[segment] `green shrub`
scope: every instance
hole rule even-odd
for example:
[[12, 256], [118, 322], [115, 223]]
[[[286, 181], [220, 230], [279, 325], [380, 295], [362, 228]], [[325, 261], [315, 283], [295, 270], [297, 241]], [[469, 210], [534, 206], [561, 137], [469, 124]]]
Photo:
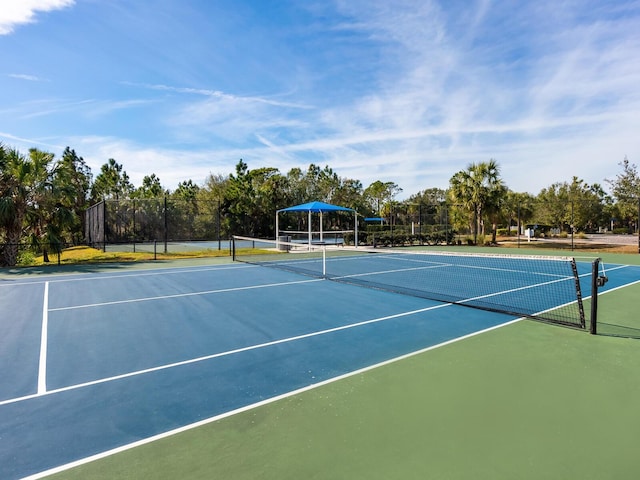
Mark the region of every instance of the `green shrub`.
[[[453, 243], [456, 233], [455, 231], [436, 231], [429, 233], [412, 233], [402, 230], [389, 231], [375, 232], [367, 231], [365, 236], [359, 235], [359, 240], [361, 244], [392, 247], [422, 245], [434, 245], [446, 243], [449, 244]], [[352, 236], [345, 235], [345, 243], [352, 242]]]
[[35, 265], [36, 263], [36, 255], [29, 251], [23, 251], [18, 254], [17, 263], [20, 266], [28, 266]]

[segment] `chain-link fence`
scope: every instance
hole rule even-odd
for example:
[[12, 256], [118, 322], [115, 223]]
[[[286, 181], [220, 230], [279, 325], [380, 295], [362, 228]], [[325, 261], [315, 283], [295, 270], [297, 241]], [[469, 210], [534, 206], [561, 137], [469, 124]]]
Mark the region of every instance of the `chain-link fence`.
[[[47, 265], [58, 265], [69, 264], [78, 265], [86, 263], [120, 261], [127, 260], [156, 260], [166, 258], [188, 257], [223, 256], [231, 255], [231, 246], [228, 240], [204, 241], [164, 242], [152, 241], [132, 243], [104, 244], [100, 246], [101, 252], [88, 252], [84, 246], [66, 242], [8, 243], [0, 243], [0, 267], [21, 267]], [[132, 252], [136, 255], [127, 255]]]
[[196, 244], [203, 243], [202, 247], [223, 249], [229, 245], [222, 240], [230, 238], [227, 218], [222, 216], [219, 202], [174, 200], [165, 198], [118, 200], [109, 200], [103, 201], [89, 208], [86, 213], [86, 223], [85, 240], [88, 245], [105, 250], [110, 249], [141, 251], [140, 250], [157, 249], [159, 244], [165, 253], [173, 245], [175, 250], [177, 243], [184, 249], [190, 243]]
[[[447, 203], [431, 204], [397, 203], [374, 218], [358, 217], [358, 240], [360, 245], [391, 246], [432, 245], [493, 245], [580, 250], [594, 250], [633, 253], [640, 253], [640, 200], [632, 199], [624, 204], [607, 205], [600, 202], [557, 201], [553, 202], [530, 201], [501, 206], [498, 210], [477, 212], [465, 205]], [[85, 244], [106, 251], [161, 253], [174, 253], [228, 250], [230, 236], [260, 230], [260, 238], [274, 238], [274, 213], [247, 215], [232, 215], [230, 206], [222, 207], [218, 201], [192, 200], [178, 200], [163, 197], [154, 199], [107, 200], [93, 206], [86, 211]], [[30, 258], [42, 255], [49, 256], [50, 263], [57, 263], [59, 253], [72, 244], [10, 244], [0, 237], [0, 265], [13, 265], [18, 256], [21, 260], [18, 264], [28, 264]], [[331, 217], [325, 216], [324, 231], [327, 237], [333, 229], [340, 232], [353, 229], [353, 215]], [[308, 215], [282, 215], [281, 228], [308, 231]], [[356, 232], [347, 232], [342, 239], [346, 245], [353, 245]], [[311, 224], [314, 231], [319, 230], [318, 219], [315, 215]]]
[[[617, 206], [591, 201], [563, 201], [545, 202], [532, 200], [511, 205], [504, 204], [498, 209], [475, 209], [465, 205], [448, 203], [430, 204], [399, 203], [391, 206], [378, 217], [370, 218], [359, 216], [358, 239], [360, 244], [382, 246], [421, 245], [483, 245], [502, 244], [512, 246], [530, 246], [567, 249], [598, 248], [611, 248], [640, 254], [639, 207], [623, 210]], [[107, 200], [93, 206], [86, 212], [86, 244], [102, 249], [136, 250], [158, 248], [165, 252], [175, 248], [185, 248], [190, 242], [198, 247], [223, 249], [228, 247], [228, 239], [234, 234], [246, 234], [250, 217], [233, 216], [217, 202], [176, 200], [168, 198], [151, 199]], [[288, 227], [303, 231], [308, 229], [306, 216], [302, 215], [286, 220]], [[331, 227], [343, 229], [340, 219], [326, 219], [325, 231], [329, 232]], [[274, 212], [266, 212], [260, 216], [263, 223], [269, 227], [274, 223]], [[345, 234], [345, 244], [354, 244], [355, 234]]]
[[632, 201], [627, 203], [632, 207], [624, 210], [617, 206], [591, 201], [558, 201], [554, 202], [532, 201], [510, 205], [503, 204], [499, 209], [476, 210], [466, 205], [445, 203], [435, 204], [397, 204], [388, 209], [385, 215], [366, 220], [359, 236], [361, 242], [382, 245], [485, 245], [500, 244], [514, 246], [528, 245], [537, 247], [569, 249], [608, 248], [634, 253], [640, 253], [640, 234], [639, 230], [640, 202]]

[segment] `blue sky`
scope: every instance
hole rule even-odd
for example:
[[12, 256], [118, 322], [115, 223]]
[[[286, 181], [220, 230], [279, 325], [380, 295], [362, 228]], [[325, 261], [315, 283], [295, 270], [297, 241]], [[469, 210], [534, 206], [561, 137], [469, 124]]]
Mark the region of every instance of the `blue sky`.
[[601, 183], [621, 172], [619, 161], [640, 162], [640, 1], [572, 0], [505, 1], [465, 0], [0, 0], [0, 142], [26, 151], [33, 146], [60, 155], [67, 144], [86, 160], [96, 175], [110, 157], [122, 164], [136, 186], [145, 175], [155, 173], [166, 188], [174, 189], [180, 181], [191, 179], [200, 185], [208, 174], [230, 174], [241, 157], [252, 168], [271, 166], [285, 173], [293, 167], [329, 166], [342, 177], [360, 179], [365, 187], [377, 180], [395, 182], [404, 190], [399, 199], [430, 187], [446, 188], [452, 175], [472, 163], [495, 159], [500, 165], [504, 182], [513, 190], [534, 193], [556, 182], [570, 181], [574, 174], [589, 183]]

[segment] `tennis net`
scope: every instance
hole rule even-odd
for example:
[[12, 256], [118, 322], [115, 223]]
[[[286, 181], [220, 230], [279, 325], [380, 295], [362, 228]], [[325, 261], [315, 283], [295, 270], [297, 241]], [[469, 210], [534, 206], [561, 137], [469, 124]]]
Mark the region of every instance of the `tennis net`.
[[531, 318], [585, 329], [585, 317], [577, 265], [573, 257], [534, 256], [495, 254], [350, 248], [337, 246], [267, 240], [234, 236], [232, 245], [233, 259], [237, 261], [274, 267], [307, 275], [450, 303]]

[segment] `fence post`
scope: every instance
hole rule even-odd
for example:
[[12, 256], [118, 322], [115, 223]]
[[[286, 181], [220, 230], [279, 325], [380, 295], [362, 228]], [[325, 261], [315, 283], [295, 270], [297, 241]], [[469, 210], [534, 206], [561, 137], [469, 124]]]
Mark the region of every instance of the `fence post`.
[[520, 207], [521, 209], [520, 203], [518, 203], [517, 212], [517, 247], [520, 248], [520, 242], [521, 224], [521, 214]]
[[574, 204], [572, 199], [571, 204], [571, 251], [575, 250], [574, 249], [574, 229], [575, 231], [574, 222]]
[[136, 199], [133, 199], [133, 251], [135, 254], [136, 250]]
[[[218, 250], [221, 250], [221, 220], [220, 205], [220, 201], [218, 198], [217, 202], [216, 221], [216, 231], [218, 243]], [[276, 231], [276, 235], [277, 237], [277, 233]]]
[[164, 253], [166, 254], [168, 251], [168, 228], [167, 207], [167, 197], [165, 194], [164, 199]]
[[106, 215], [107, 211], [106, 206], [106, 201], [103, 197], [102, 204], [102, 211], [103, 209], [102, 221], [103, 225], [102, 226], [102, 234], [103, 252], [106, 252], [107, 234], [106, 225], [107, 227], [107, 220]]

